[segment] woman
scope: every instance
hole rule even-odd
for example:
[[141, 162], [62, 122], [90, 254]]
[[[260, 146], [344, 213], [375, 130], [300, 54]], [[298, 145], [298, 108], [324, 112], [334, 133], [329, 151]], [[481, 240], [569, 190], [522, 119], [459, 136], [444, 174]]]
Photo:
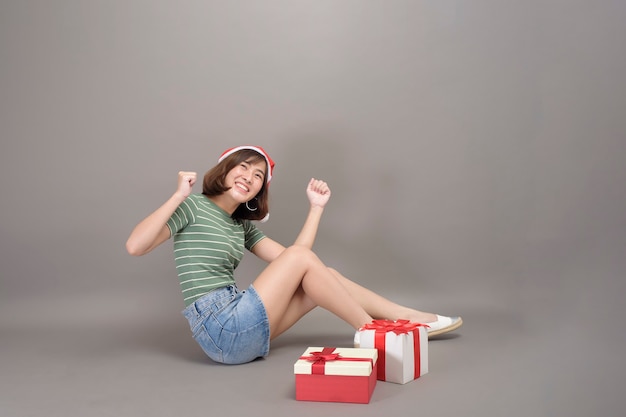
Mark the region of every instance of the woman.
[[[324, 181], [311, 179], [306, 189], [310, 210], [303, 226], [293, 245], [287, 248], [267, 237], [251, 221], [265, 219], [268, 214], [268, 188], [273, 174], [274, 162], [262, 147], [254, 146], [239, 146], [225, 151], [218, 160], [218, 164], [205, 174], [202, 194], [191, 194], [197, 175], [193, 172], [179, 172], [176, 191], [165, 203], [136, 226], [127, 241], [126, 248], [131, 255], [144, 255], [173, 236], [176, 267], [186, 307], [183, 314], [189, 321], [194, 337], [209, 357], [218, 362], [232, 364], [244, 363], [269, 354], [270, 341], [284, 332], [315, 307], [319, 306], [333, 313], [357, 330], [375, 318], [403, 319], [430, 324], [429, 336], [454, 330], [463, 323], [460, 317], [451, 318], [415, 310], [396, 304], [351, 281], [324, 263], [311, 251], [324, 208], [332, 193]], [[247, 290], [240, 291], [235, 285], [234, 272], [246, 248], [269, 264]]]

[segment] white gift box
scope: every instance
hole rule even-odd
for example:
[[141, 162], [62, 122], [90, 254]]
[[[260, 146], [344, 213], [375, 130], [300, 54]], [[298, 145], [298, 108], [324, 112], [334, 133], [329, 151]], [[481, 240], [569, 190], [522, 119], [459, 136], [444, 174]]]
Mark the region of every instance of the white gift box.
[[416, 379], [428, 372], [428, 338], [425, 324], [413, 323], [406, 320], [393, 321], [389, 320], [375, 320], [358, 331], [355, 336], [355, 347], [368, 348], [374, 348], [378, 349], [377, 376], [379, 380], [403, 384]]

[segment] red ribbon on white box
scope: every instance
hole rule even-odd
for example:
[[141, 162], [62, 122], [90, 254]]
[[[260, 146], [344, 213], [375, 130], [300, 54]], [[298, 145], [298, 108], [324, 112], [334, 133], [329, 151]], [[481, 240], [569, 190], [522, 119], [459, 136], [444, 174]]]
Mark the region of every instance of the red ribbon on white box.
[[421, 372], [419, 358], [417, 357], [420, 350], [420, 342], [419, 327], [429, 327], [427, 324], [411, 322], [408, 320], [383, 320], [377, 319], [365, 325], [361, 330], [375, 330], [375, 346], [379, 353], [377, 364], [378, 379], [386, 380], [385, 371], [385, 355], [386, 333], [393, 332], [398, 335], [403, 334], [413, 333], [413, 345], [415, 358], [414, 363], [414, 373], [415, 377], [419, 376]]
[[326, 362], [338, 360], [343, 361], [368, 361], [373, 364], [373, 360], [370, 358], [353, 358], [343, 357], [338, 353], [333, 353], [336, 348], [330, 347], [324, 347], [322, 351], [318, 351], [310, 352], [310, 356], [302, 356], [299, 358], [305, 360], [312, 361], [312, 374], [325, 375], [325, 366]]

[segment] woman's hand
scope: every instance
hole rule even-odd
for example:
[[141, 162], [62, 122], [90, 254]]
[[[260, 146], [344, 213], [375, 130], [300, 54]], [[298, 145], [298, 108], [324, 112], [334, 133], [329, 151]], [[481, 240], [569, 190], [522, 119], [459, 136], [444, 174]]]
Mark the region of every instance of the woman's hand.
[[196, 172], [190, 172], [180, 171], [178, 174], [178, 182], [177, 191], [183, 199], [187, 198], [191, 194], [192, 188], [196, 181], [197, 177]]
[[323, 208], [329, 200], [331, 195], [331, 191], [326, 182], [312, 178], [308, 184], [306, 192], [311, 206], [315, 207], [315, 206]]

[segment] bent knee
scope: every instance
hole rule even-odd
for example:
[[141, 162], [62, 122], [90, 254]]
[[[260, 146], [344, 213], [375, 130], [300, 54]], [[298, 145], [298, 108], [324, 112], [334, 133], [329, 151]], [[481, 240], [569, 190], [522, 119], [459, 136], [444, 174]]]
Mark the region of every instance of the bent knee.
[[304, 246], [297, 245], [293, 245], [284, 250], [284, 255], [296, 258], [304, 262], [313, 261], [319, 261], [319, 259], [315, 253], [310, 249]]

